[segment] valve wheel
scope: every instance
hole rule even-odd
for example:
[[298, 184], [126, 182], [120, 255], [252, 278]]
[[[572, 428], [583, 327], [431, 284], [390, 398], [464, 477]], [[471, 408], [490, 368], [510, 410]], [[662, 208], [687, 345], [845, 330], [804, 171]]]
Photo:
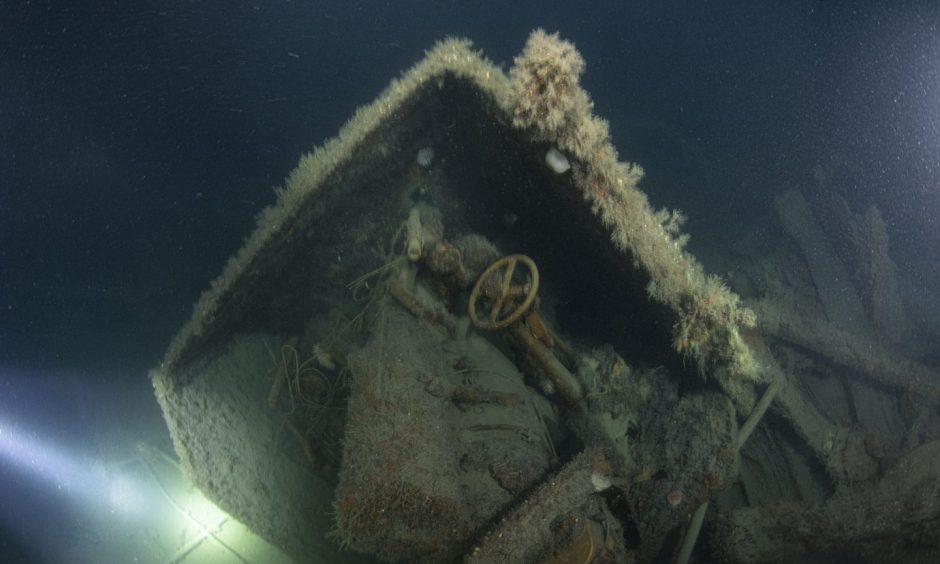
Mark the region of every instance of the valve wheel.
[[[494, 331], [508, 327], [518, 320], [530, 310], [536, 298], [539, 284], [539, 273], [533, 260], [526, 255], [516, 254], [500, 258], [489, 266], [480, 276], [471, 292], [469, 302], [469, 315], [474, 326], [480, 329]], [[528, 272], [528, 281], [521, 284], [513, 284], [513, 278], [517, 271], [516, 266], [520, 262]], [[482, 318], [477, 314], [478, 305], [489, 306], [489, 314]]]

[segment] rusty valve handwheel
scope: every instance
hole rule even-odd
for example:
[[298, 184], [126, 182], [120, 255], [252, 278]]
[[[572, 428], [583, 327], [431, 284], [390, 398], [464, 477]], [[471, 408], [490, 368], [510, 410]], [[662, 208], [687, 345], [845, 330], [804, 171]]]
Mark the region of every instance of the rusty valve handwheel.
[[[471, 291], [469, 302], [469, 315], [475, 327], [485, 330], [493, 331], [505, 328], [521, 318], [531, 307], [536, 298], [539, 284], [539, 274], [534, 261], [528, 256], [517, 254], [501, 258], [489, 266], [481, 275]], [[517, 263], [522, 263], [528, 270], [530, 281], [522, 285], [514, 285], [512, 281]], [[482, 298], [491, 304], [488, 319], [481, 319], [477, 314], [477, 303]], [[507, 313], [502, 312], [512, 300], [522, 298], [521, 302]]]

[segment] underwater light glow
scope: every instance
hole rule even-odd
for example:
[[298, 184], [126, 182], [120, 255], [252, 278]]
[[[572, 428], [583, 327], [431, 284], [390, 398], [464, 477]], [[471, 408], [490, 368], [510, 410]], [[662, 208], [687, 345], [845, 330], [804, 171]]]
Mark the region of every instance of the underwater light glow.
[[111, 473], [91, 463], [84, 457], [71, 453], [37, 437], [35, 433], [25, 432], [7, 422], [0, 421], [0, 460], [9, 462], [22, 473], [33, 479], [59, 491], [66, 497], [98, 505], [106, 505], [109, 510], [127, 515], [142, 515], [145, 509], [144, 488], [129, 477]]
[[0, 464], [7, 465], [29, 479], [61, 496], [68, 502], [77, 502], [93, 513], [105, 517], [108, 529], [112, 533], [125, 526], [127, 533], [142, 526], [150, 530], [167, 530], [180, 531], [176, 546], [164, 546], [163, 551], [175, 552], [169, 562], [202, 562], [225, 558], [229, 561], [248, 562], [237, 550], [255, 542], [248, 529], [239, 524], [195, 488], [180, 488], [185, 483], [170, 476], [183, 474], [177, 462], [157, 448], [141, 444], [137, 445], [136, 454], [129, 459], [109, 465], [58, 446], [14, 424], [0, 420]]

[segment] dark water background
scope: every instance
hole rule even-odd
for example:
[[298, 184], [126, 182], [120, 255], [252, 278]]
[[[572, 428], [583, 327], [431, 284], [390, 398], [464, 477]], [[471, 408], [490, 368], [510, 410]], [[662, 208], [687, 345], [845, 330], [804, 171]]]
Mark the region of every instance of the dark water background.
[[[912, 261], [940, 262], [940, 4], [926, 2], [704, 1], [674, 2], [562, 2], [136, 1], [113, 2], [0, 1], [0, 416], [80, 447], [94, 425], [123, 424], [146, 434], [160, 427], [159, 412], [149, 393], [145, 370], [156, 364], [197, 297], [253, 228], [254, 216], [273, 200], [273, 191], [305, 152], [335, 133], [358, 106], [370, 102], [389, 80], [421, 58], [434, 41], [451, 34], [470, 38], [490, 59], [508, 66], [533, 28], [542, 27], [574, 42], [588, 62], [583, 84], [593, 96], [596, 113], [608, 119], [622, 158], [643, 163], [649, 174], [643, 185], [654, 205], [686, 209], [694, 251], [719, 246], [771, 210], [773, 195], [790, 187], [813, 192], [813, 167], [840, 162], [831, 184], [859, 211], [875, 203], [884, 214], [901, 271]], [[28, 489], [28, 495], [0, 485], [0, 514], [55, 529], [56, 495]], [[676, 183], [676, 171], [690, 146], [710, 163], [696, 183]], [[677, 147], [637, 134], [635, 124], [657, 124], [688, 145]]]

